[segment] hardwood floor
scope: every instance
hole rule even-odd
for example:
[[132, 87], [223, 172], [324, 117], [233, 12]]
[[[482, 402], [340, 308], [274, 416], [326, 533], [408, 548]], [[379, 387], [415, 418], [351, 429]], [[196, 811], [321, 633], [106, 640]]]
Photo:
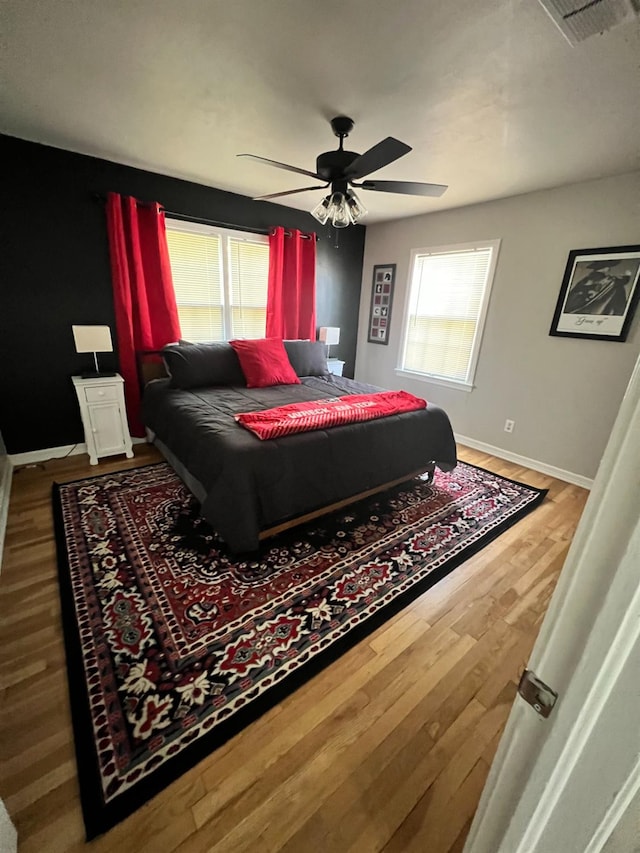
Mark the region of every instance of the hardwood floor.
[[341, 853], [348, 851], [460, 853], [513, 698], [586, 498], [584, 490], [478, 452], [460, 448], [460, 458], [550, 491], [545, 503], [325, 670], [105, 835], [85, 846], [68, 698], [50, 504], [51, 483], [137, 466], [158, 458], [153, 448], [137, 445], [135, 460], [105, 461], [93, 468], [82, 455], [14, 472], [0, 587], [0, 672], [2, 691], [0, 714], [0, 793], [18, 830], [20, 853], [79, 851], [122, 852], [269, 851]]

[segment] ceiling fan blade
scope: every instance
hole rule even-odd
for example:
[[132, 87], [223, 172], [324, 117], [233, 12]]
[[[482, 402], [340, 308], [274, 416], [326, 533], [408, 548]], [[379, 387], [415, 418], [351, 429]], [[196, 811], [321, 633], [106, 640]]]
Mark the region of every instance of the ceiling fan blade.
[[302, 174], [323, 181], [324, 179], [316, 173], [310, 171], [255, 155], [249, 154], [238, 154], [237, 157], [246, 157], [257, 162], [273, 166], [285, 170], [299, 174]]
[[397, 181], [383, 181], [371, 180], [358, 184], [352, 184], [357, 187], [366, 190], [412, 195], [434, 197], [441, 197], [449, 186], [445, 185], [415, 182]]
[[369, 174], [391, 163], [410, 152], [412, 148], [404, 143], [392, 137], [387, 137], [354, 160], [345, 170], [345, 177], [349, 179], [357, 179]]
[[269, 194], [258, 197], [254, 197], [253, 200], [267, 200], [280, 197], [313, 190], [323, 189], [329, 186], [329, 183], [324, 185], [316, 185], [293, 190]]

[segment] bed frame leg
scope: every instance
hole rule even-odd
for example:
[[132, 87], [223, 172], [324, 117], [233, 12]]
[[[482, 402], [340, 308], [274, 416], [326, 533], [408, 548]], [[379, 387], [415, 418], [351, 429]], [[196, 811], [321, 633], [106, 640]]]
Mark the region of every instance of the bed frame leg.
[[433, 482], [435, 470], [435, 462], [431, 462], [427, 467], [425, 472], [427, 476], [426, 477], [426, 484], [430, 484]]

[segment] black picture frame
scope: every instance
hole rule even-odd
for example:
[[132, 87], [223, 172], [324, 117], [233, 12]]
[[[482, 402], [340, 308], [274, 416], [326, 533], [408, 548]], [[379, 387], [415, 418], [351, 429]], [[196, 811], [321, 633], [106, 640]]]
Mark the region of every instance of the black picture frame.
[[367, 342], [385, 345], [389, 343], [391, 316], [395, 283], [396, 264], [375, 265], [373, 269], [370, 311]]
[[553, 336], [625, 342], [640, 298], [640, 245], [623, 246], [572, 250], [569, 254], [549, 334]]

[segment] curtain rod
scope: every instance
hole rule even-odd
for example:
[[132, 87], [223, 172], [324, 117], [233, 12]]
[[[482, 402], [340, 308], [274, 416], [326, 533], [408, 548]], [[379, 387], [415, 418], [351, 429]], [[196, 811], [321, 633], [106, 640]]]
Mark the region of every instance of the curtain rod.
[[192, 222], [226, 228], [234, 230], [239, 230], [252, 233], [268, 235], [271, 229], [267, 228], [256, 228], [218, 221], [190, 215], [168, 210], [164, 206], [160, 205], [160, 209], [164, 212], [166, 216], [183, 221]]
[[[186, 221], [226, 228], [233, 230], [239, 230], [251, 233], [267, 235], [271, 233], [272, 228], [256, 228], [197, 217], [173, 211], [167, 210], [164, 206], [160, 204], [160, 209], [168, 216], [182, 221]], [[106, 202], [106, 195], [98, 193], [93, 193], [93, 198], [97, 201]], [[300, 232], [303, 239], [317, 239], [317, 235], [313, 233], [308, 234]], [[292, 232], [285, 228], [285, 236], [292, 236]], [[140, 204], [145, 205], [151, 202], [136, 201]]]
[[[161, 205], [159, 206], [168, 217], [184, 221], [188, 221], [236, 230], [244, 231], [246, 232], [266, 235], [270, 234], [273, 229], [272, 227], [266, 228], [254, 228], [247, 226], [206, 219], [201, 217], [196, 217], [168, 210]], [[317, 239], [316, 233], [306, 233], [300, 232], [303, 239]], [[284, 229], [285, 236], [292, 236], [292, 231]]]

